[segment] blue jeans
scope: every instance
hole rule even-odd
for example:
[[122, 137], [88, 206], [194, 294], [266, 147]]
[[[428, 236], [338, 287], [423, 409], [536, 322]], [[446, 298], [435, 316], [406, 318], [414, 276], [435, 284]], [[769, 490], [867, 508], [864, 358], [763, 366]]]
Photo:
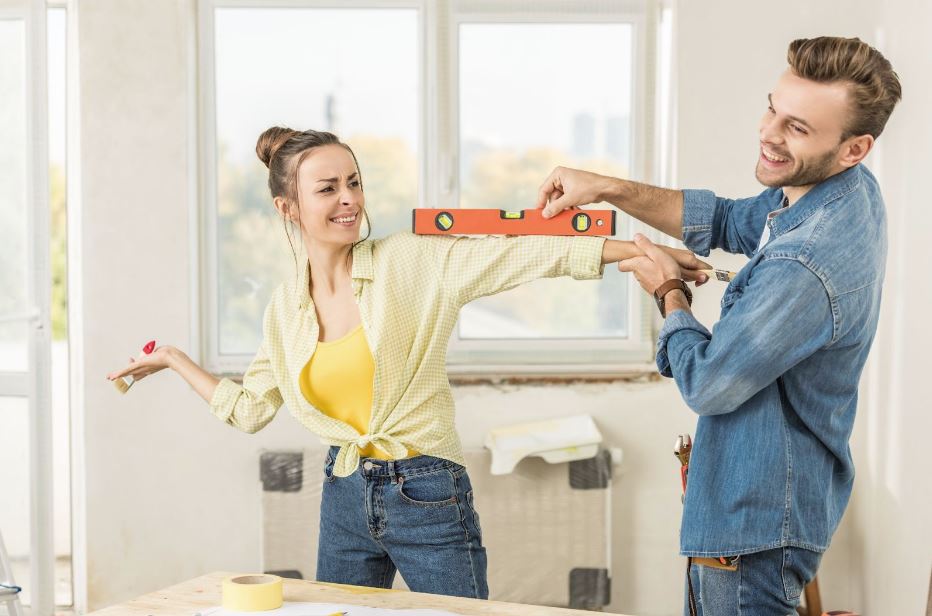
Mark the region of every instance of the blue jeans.
[[[795, 616], [801, 593], [807, 583], [814, 578], [823, 553], [792, 547], [785, 547], [739, 556], [737, 571], [729, 571], [706, 566], [693, 564], [690, 573], [699, 616]], [[687, 595], [684, 615], [689, 615]]]
[[450, 461], [425, 455], [394, 461], [363, 458], [354, 474], [344, 478], [335, 477], [331, 471], [338, 448], [332, 447], [327, 456], [322, 497], [317, 572], [317, 581], [390, 588], [397, 570], [412, 591], [484, 599], [488, 598], [486, 549], [482, 546], [479, 517], [473, 505], [472, 488], [465, 467]]

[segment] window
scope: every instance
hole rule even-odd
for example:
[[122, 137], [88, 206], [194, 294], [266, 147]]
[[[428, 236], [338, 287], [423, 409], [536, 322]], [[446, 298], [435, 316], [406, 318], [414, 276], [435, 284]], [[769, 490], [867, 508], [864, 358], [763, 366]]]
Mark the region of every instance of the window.
[[205, 173], [210, 187], [208, 229], [214, 238], [209, 258], [212, 287], [208, 338], [212, 357], [221, 368], [239, 369], [249, 361], [261, 339], [261, 316], [271, 293], [281, 281], [295, 274], [295, 252], [301, 260], [300, 236], [290, 238], [273, 208], [267, 185], [267, 170], [255, 154], [256, 139], [268, 126], [283, 125], [298, 129], [312, 128], [334, 132], [350, 145], [362, 162], [373, 238], [409, 227], [412, 208], [418, 205], [419, 107], [418, 14], [414, 8], [268, 8], [257, 6], [217, 6], [210, 10], [215, 111], [206, 149], [213, 161]]
[[[28, 308], [26, 296], [27, 264], [27, 252], [25, 244], [27, 224], [27, 158], [22, 154], [27, 151], [26, 29], [24, 19], [4, 18], [0, 13], [0, 89], [4, 94], [0, 99], [0, 142], [6, 145], [0, 149], [0, 240], [0, 283], [6, 291], [0, 295], [0, 315], [24, 314]], [[4, 320], [0, 325], [0, 371], [18, 372], [27, 370], [27, 325], [25, 321]]]
[[[640, 2], [614, 3], [608, 12], [604, 2], [361, 1], [346, 9], [300, 0], [283, 8], [260, 1], [201, 0], [202, 133], [207, 286], [203, 315], [207, 365], [214, 370], [239, 373], [249, 363], [261, 339], [261, 314], [273, 289], [295, 270], [294, 256], [267, 192], [267, 172], [253, 151], [260, 131], [273, 125], [333, 130], [356, 150], [363, 174], [375, 238], [410, 227], [412, 207], [481, 207], [513, 210], [533, 207], [538, 186], [555, 165], [570, 165], [622, 177], [645, 179], [650, 160], [648, 147], [644, 10]], [[608, 266], [604, 281], [541, 280], [465, 306], [450, 348], [450, 372], [598, 372], [649, 361], [653, 350], [643, 293], [631, 293], [627, 276]], [[628, 238], [634, 229], [619, 211], [616, 237]], [[293, 244], [300, 261], [300, 237]]]
[[55, 579], [55, 606], [66, 606], [74, 605], [72, 553], [71, 468], [71, 449], [70, 444], [71, 412], [69, 394], [70, 369], [68, 327], [68, 222], [66, 136], [67, 128], [67, 8], [56, 0], [48, 3], [47, 17], [48, 134], [49, 148], [50, 266], [52, 277], [51, 300], [51, 328], [52, 344], [51, 355], [53, 450], [53, 471]]
[[[521, 14], [478, 17], [467, 14], [457, 19], [458, 96], [456, 101], [460, 207], [492, 207], [508, 210], [534, 206], [538, 185], [556, 165], [574, 166], [620, 177], [631, 177], [633, 24], [629, 22], [601, 23], [577, 23], [558, 17], [534, 23]], [[564, 363], [608, 361], [631, 341], [627, 278], [609, 266], [602, 281], [542, 280], [467, 305], [462, 312], [454, 351], [479, 364], [495, 363], [506, 354], [511, 364], [553, 363], [554, 356], [562, 356]], [[616, 234], [628, 237], [623, 217]]]
[[[63, 283], [64, 259], [63, 123], [64, 111], [64, 7], [53, 3], [12, 0], [0, 5], [0, 138], [3, 147], [0, 156], [0, 280], [5, 291], [0, 300], [0, 482], [8, 498], [0, 511], [0, 524], [10, 561], [11, 575], [23, 585], [21, 600], [36, 613], [52, 613], [56, 602], [71, 605], [69, 474], [67, 398], [56, 394], [67, 391], [67, 367], [63, 373], [60, 359], [66, 356]], [[52, 270], [57, 274], [50, 303], [48, 284]]]

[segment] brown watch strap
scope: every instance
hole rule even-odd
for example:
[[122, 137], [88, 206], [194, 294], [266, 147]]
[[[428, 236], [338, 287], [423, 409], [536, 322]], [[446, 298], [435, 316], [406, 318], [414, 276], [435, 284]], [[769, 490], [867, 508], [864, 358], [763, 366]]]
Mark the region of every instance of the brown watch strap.
[[660, 300], [664, 298], [666, 294], [673, 290], [683, 290], [685, 294], [685, 282], [681, 279], [670, 279], [659, 286], [654, 293], [655, 299]]
[[692, 304], [692, 296], [690, 291], [684, 280], [676, 278], [668, 280], [659, 286], [654, 292], [654, 297], [662, 317], [666, 318], [666, 313], [665, 296], [670, 292], [674, 290], [682, 290], [689, 306]]

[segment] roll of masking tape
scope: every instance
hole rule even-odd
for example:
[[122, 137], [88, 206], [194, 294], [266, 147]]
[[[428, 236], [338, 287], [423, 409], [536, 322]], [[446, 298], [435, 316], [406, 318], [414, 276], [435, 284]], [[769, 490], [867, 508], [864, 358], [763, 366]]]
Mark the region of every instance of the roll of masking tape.
[[265, 574], [236, 575], [224, 580], [222, 586], [222, 607], [226, 610], [243, 612], [248, 611], [259, 611], [276, 609], [282, 606], [283, 602], [282, 580], [279, 576]]

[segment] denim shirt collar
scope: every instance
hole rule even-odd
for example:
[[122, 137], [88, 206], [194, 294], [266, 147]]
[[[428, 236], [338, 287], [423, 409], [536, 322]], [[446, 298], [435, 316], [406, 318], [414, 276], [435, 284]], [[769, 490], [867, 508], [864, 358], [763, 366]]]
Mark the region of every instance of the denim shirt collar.
[[855, 190], [861, 181], [861, 163], [830, 177], [815, 186], [784, 212], [772, 219], [771, 228], [771, 237], [776, 237], [798, 226], [822, 208], [839, 198]]
[[[361, 290], [363, 280], [371, 281], [374, 277], [374, 271], [372, 255], [372, 241], [365, 240], [353, 245], [353, 263], [351, 276], [353, 280], [354, 292], [358, 296]], [[298, 278], [294, 293], [298, 301], [299, 308], [303, 310], [307, 308], [311, 302], [309, 285], [310, 281], [310, 263], [306, 260]]]

